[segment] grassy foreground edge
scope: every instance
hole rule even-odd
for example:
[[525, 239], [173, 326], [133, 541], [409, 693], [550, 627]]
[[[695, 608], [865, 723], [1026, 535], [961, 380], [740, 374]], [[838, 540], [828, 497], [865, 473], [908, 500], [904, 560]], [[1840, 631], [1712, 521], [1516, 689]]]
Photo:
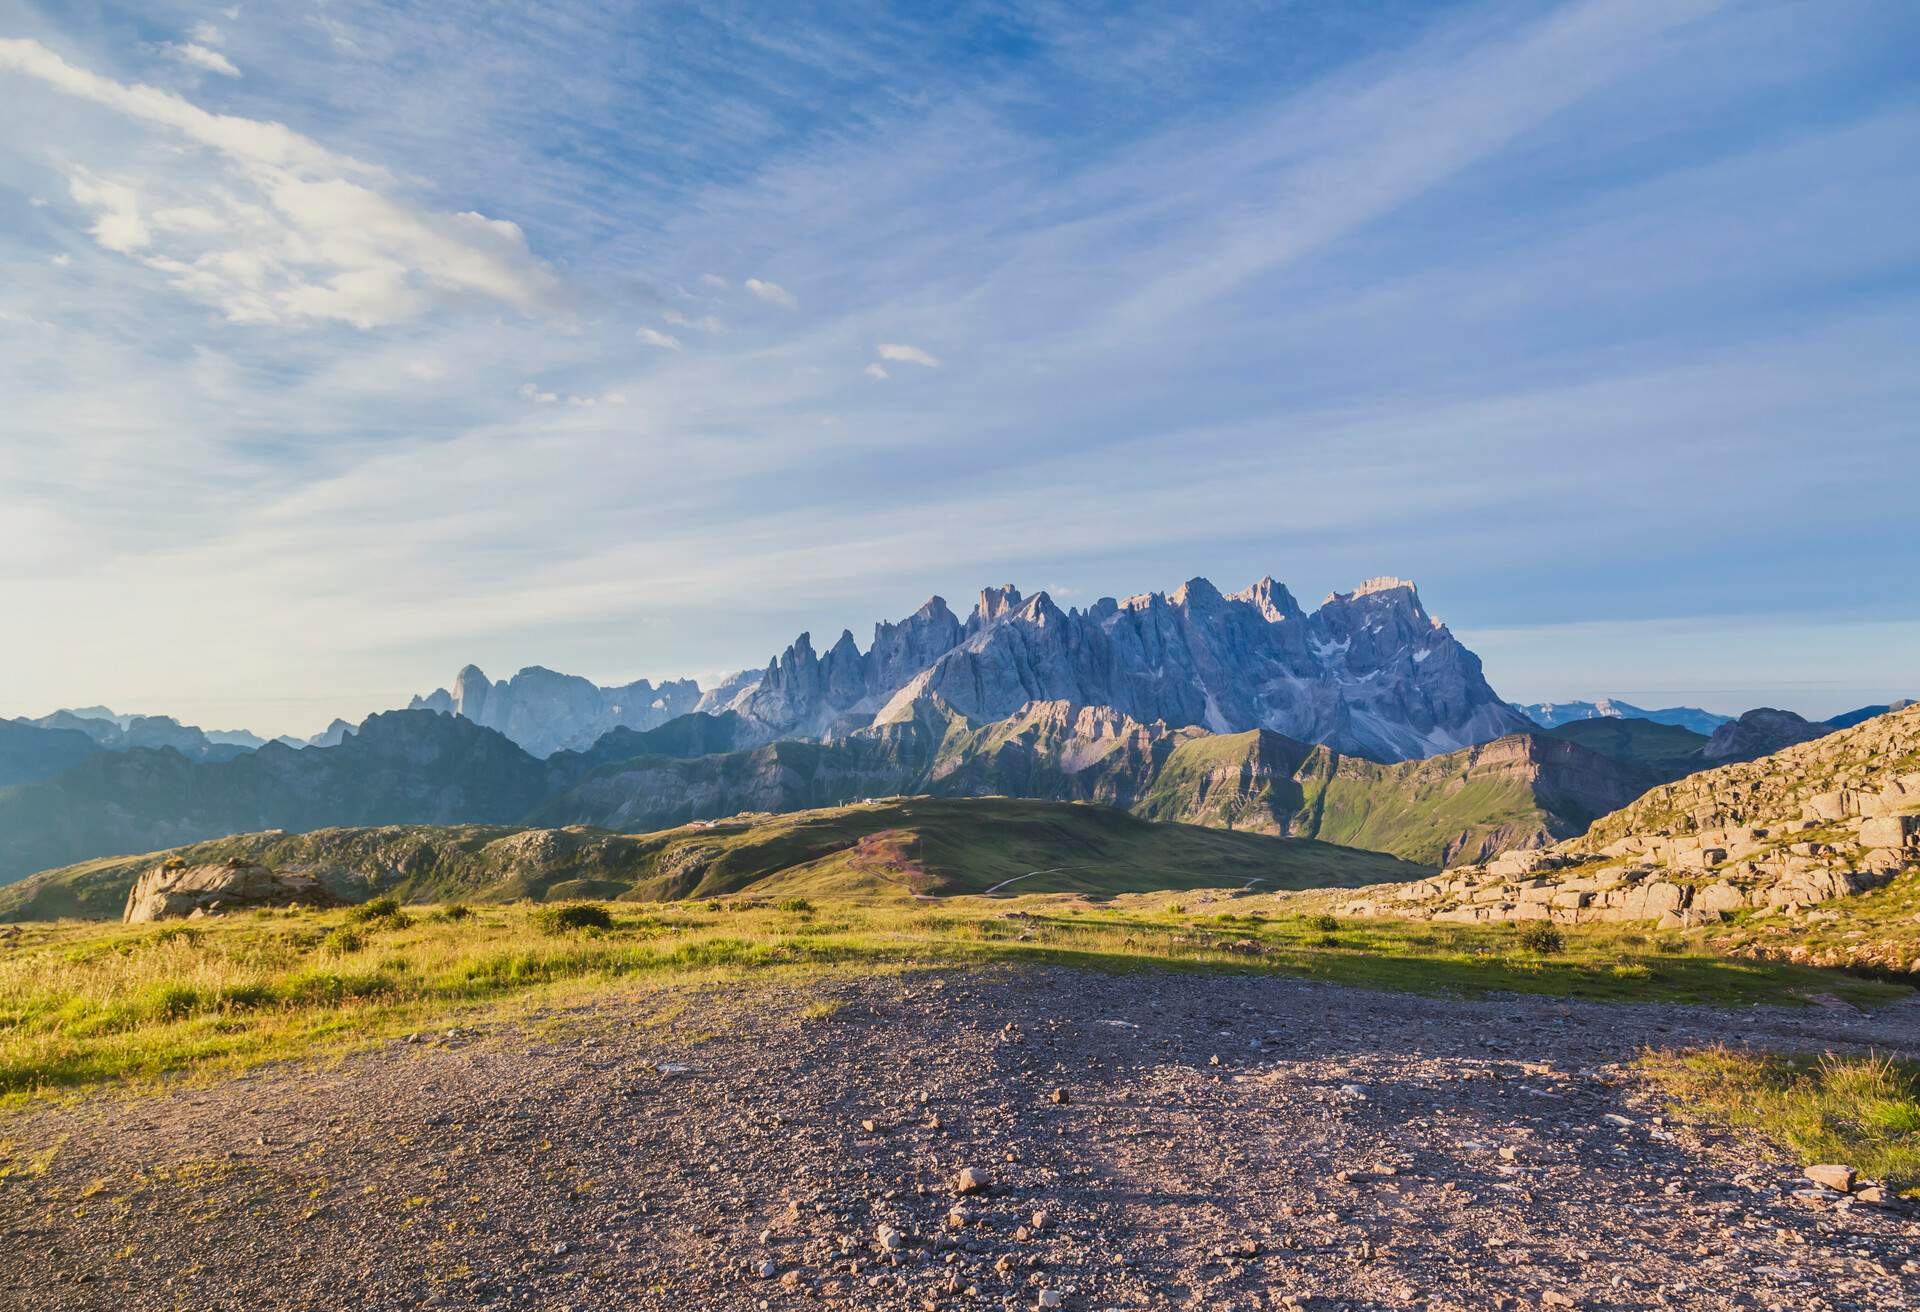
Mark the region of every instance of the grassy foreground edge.
[[1611, 927], [1569, 929], [1559, 943], [1540, 943], [1513, 926], [1441, 925], [1299, 914], [1274, 897], [1232, 897], [1196, 915], [1176, 896], [1133, 896], [1102, 903], [1057, 893], [1006, 900], [955, 897], [932, 904], [778, 899], [611, 905], [580, 916], [556, 916], [551, 905], [399, 907], [385, 899], [342, 911], [268, 911], [151, 926], [64, 922], [28, 926], [0, 948], [0, 1109], [52, 1095], [181, 1075], [215, 1077], [263, 1062], [331, 1053], [437, 1025], [472, 1022], [504, 1007], [586, 996], [605, 989], [840, 971], [894, 970], [1025, 962], [1121, 971], [1146, 967], [1273, 972], [1355, 986], [1471, 996], [1506, 991], [1605, 1001], [1665, 1001], [1722, 1005], [1793, 1004], [1824, 994], [1866, 1007], [1907, 995], [1907, 988], [1799, 966], [1714, 956], [1682, 936]]
[[1718, 1122], [1788, 1146], [1803, 1164], [1826, 1162], [1850, 1165], [1862, 1178], [1880, 1181], [1894, 1192], [1920, 1198], [1920, 1064], [1879, 1054], [1801, 1056], [1718, 1047], [1679, 1052], [1650, 1051], [1641, 1061], [1641, 1069], [1663, 1090], [1679, 1113]]

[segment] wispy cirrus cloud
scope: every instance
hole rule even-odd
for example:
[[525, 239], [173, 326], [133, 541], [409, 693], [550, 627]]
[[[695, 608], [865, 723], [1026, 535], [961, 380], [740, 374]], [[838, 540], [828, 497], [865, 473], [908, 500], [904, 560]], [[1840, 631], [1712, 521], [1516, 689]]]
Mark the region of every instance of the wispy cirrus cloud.
[[162, 48], [169, 56], [185, 64], [207, 71], [230, 77], [240, 77], [240, 71], [226, 55], [208, 46], [193, 42], [181, 43], [167, 43]]
[[124, 84], [75, 66], [32, 39], [0, 40], [0, 72], [15, 72], [116, 113], [167, 142], [202, 148], [162, 152], [107, 176], [77, 162], [68, 166], [70, 193], [96, 215], [92, 231], [103, 248], [137, 258], [175, 289], [215, 307], [236, 323], [270, 323], [329, 318], [367, 329], [416, 318], [439, 296], [469, 296], [500, 302], [527, 313], [558, 304], [560, 280], [529, 250], [519, 226], [469, 211], [441, 213], [386, 193], [387, 171], [334, 152], [278, 123], [208, 112], [174, 92], [142, 84]]

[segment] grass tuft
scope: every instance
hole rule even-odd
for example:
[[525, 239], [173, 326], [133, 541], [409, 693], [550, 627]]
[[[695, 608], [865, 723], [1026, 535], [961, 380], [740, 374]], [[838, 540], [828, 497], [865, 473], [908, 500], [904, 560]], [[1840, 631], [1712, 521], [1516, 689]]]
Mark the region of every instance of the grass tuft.
[[1830, 1162], [1852, 1166], [1862, 1178], [1879, 1180], [1895, 1191], [1920, 1197], [1920, 1064], [1879, 1054], [1802, 1057], [1719, 1046], [1688, 1051], [1654, 1051], [1642, 1058], [1642, 1068], [1667, 1095], [1679, 1112], [1761, 1134], [1790, 1146], [1803, 1163]]

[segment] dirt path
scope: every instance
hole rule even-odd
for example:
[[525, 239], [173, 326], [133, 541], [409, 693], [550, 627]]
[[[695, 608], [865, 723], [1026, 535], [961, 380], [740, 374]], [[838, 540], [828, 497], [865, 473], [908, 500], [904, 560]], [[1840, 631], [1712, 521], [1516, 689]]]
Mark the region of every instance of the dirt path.
[[[1878, 1013], [1600, 1008], [1521, 999], [1462, 1004], [1252, 977], [1000, 971], [836, 982], [808, 992], [713, 990], [610, 1002], [513, 1029], [387, 1047], [330, 1068], [283, 1068], [227, 1084], [127, 1102], [98, 1099], [0, 1121], [17, 1165], [54, 1148], [44, 1172], [0, 1180], [0, 1306], [27, 1309], [540, 1309], [1037, 1308], [1055, 1290], [1064, 1309], [1192, 1308], [1888, 1308], [1920, 1306], [1920, 1219], [1913, 1210], [1834, 1206], [1782, 1160], [1727, 1138], [1670, 1125], [1616, 1065], [1648, 1043], [1734, 1042], [1920, 1050], [1920, 1002]], [[961, 1200], [951, 1185], [963, 1166], [984, 1172], [993, 1189]], [[841, 1006], [825, 1019], [801, 1014], [824, 995]], [[898, 1250], [879, 1246], [880, 1226], [900, 1232]]]

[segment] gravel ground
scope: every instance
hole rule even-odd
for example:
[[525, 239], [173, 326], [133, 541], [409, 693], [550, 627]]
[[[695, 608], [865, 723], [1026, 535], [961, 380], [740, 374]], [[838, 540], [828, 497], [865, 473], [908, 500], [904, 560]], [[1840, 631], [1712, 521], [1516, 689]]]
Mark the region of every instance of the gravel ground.
[[[1808, 1187], [1787, 1160], [1728, 1136], [1673, 1124], [1621, 1065], [1647, 1044], [1734, 1043], [1920, 1051], [1920, 999], [1875, 1013], [1583, 1006], [1522, 997], [1472, 1003], [1358, 991], [1275, 978], [1007, 969], [627, 996], [495, 1027], [392, 1044], [333, 1065], [279, 1067], [215, 1086], [36, 1110], [0, 1121], [17, 1173], [0, 1183], [0, 1305], [25, 1309], [536, 1309], [1041, 1308], [1899, 1308], [1920, 1306], [1920, 1217], [1911, 1206], [1857, 1206]], [[988, 1187], [962, 1195], [955, 1181], [969, 1167]]]

